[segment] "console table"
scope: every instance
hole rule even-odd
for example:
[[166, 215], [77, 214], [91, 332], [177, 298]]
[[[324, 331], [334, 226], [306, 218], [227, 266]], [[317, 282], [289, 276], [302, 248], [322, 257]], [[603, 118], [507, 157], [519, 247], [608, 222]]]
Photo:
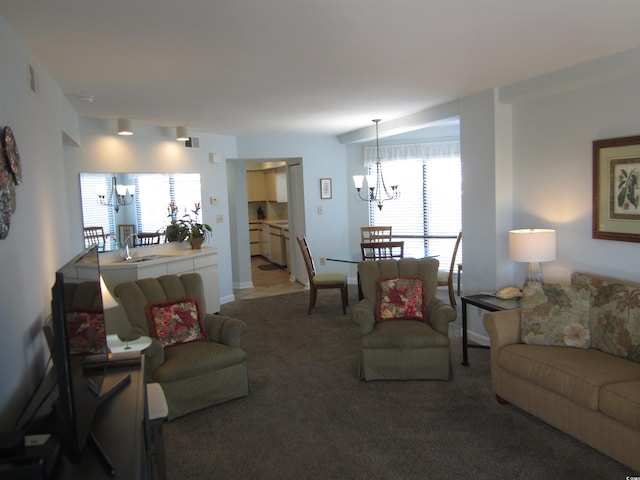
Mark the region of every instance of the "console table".
[[[107, 375], [120, 376], [124, 373], [131, 374], [131, 382], [116, 393], [97, 408], [92, 425], [92, 431], [116, 469], [116, 479], [147, 479], [147, 446], [149, 430], [146, 412], [146, 397], [144, 382], [144, 356], [142, 356], [140, 366], [130, 367], [109, 368]], [[88, 444], [79, 463], [72, 463], [62, 454], [52, 479], [100, 480], [114, 478], [109, 475], [101, 461]]]
[[462, 333], [463, 357], [462, 366], [469, 366], [468, 357], [468, 348], [475, 348], [488, 349], [489, 346], [468, 343], [467, 332], [467, 303], [481, 309], [491, 312], [521, 308], [521, 302], [519, 298], [504, 300], [499, 299], [492, 295], [484, 294], [477, 294], [475, 295], [467, 295], [461, 297], [462, 323]]

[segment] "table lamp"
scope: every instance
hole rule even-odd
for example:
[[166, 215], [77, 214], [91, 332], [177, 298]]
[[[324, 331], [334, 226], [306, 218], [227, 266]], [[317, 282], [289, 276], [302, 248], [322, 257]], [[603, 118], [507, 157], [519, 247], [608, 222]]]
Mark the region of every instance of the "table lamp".
[[519, 262], [528, 262], [528, 273], [525, 284], [529, 282], [542, 282], [543, 278], [539, 263], [540, 262], [552, 261], [556, 259], [556, 231], [551, 229], [520, 229], [509, 231], [509, 247], [511, 260]]

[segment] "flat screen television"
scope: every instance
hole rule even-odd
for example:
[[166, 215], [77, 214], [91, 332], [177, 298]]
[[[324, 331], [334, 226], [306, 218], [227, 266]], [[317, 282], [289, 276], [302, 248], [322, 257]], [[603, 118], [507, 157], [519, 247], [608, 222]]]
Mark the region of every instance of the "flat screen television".
[[107, 350], [106, 334], [100, 282], [99, 260], [97, 246], [86, 248], [56, 272], [51, 301], [52, 314], [51, 321], [53, 332], [53, 361], [57, 377], [58, 397], [55, 405], [58, 439], [63, 452], [72, 462], [78, 462], [87, 444], [92, 441], [91, 427], [94, 413], [102, 400], [101, 391], [106, 369], [106, 362], [96, 362], [89, 371], [85, 367], [89, 356], [101, 355], [106, 358]]

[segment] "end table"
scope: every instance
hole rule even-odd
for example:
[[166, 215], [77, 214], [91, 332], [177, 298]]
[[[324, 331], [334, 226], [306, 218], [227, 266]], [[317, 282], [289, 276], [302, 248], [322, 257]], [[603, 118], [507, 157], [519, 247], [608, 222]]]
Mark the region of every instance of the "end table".
[[486, 294], [478, 294], [474, 295], [466, 295], [461, 297], [462, 321], [462, 333], [463, 355], [462, 366], [469, 366], [468, 357], [468, 348], [479, 348], [488, 349], [489, 346], [468, 343], [467, 332], [467, 304], [469, 304], [489, 312], [508, 310], [520, 308], [521, 304], [520, 298], [516, 298], [507, 300], [501, 300], [492, 295]]

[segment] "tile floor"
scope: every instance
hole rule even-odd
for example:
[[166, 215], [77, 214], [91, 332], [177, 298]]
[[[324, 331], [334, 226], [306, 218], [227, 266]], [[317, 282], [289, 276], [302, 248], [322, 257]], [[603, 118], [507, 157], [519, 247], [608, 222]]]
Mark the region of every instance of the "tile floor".
[[272, 264], [261, 257], [256, 256], [251, 259], [253, 288], [241, 289], [234, 289], [234, 293], [236, 300], [258, 298], [296, 292], [305, 290], [304, 286], [297, 282], [290, 281], [290, 273], [285, 269], [280, 268]]

